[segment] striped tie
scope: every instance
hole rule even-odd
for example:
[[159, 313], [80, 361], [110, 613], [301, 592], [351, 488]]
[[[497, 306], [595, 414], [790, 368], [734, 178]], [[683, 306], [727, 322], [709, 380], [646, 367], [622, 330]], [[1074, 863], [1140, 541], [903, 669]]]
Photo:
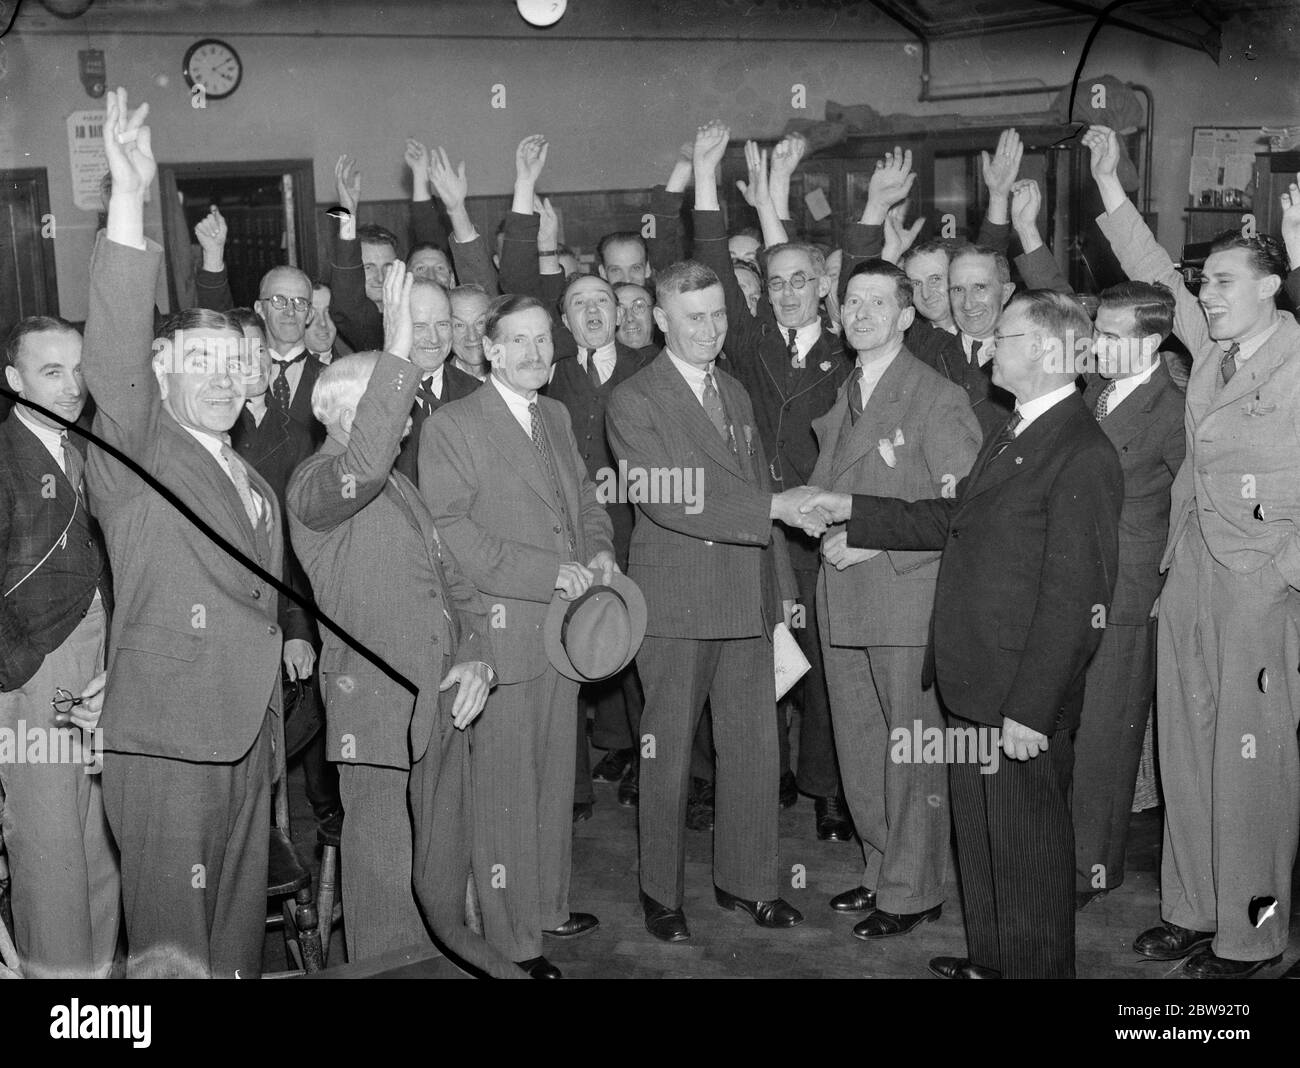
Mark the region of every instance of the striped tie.
[[855, 425], [858, 419], [863, 414], [862, 388], [863, 372], [861, 366], [855, 366], [848, 381], [848, 409], [850, 417], [851, 425]]
[[995, 460], [1014, 441], [1016, 436], [1015, 432], [1022, 420], [1021, 412], [1017, 409], [1010, 418], [1006, 425], [995, 440], [989, 461]]
[[712, 373], [705, 373], [705, 387], [703, 393], [703, 407], [724, 441], [730, 441], [729, 429], [724, 408]]
[[83, 489], [84, 473], [84, 460], [79, 451], [72, 444], [68, 433], [65, 429], [61, 435], [61, 441], [65, 472], [68, 478], [72, 482], [79, 498], [84, 499]]

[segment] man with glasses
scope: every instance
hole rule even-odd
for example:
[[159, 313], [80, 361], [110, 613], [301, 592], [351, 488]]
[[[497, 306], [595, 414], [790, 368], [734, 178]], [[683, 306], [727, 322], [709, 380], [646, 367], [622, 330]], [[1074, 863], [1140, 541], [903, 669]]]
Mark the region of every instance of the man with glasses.
[[[729, 371], [743, 384], [752, 401], [774, 488], [779, 491], [809, 484], [819, 451], [811, 423], [830, 409], [853, 366], [839, 338], [823, 329], [819, 302], [830, 291], [823, 254], [813, 246], [793, 242], [775, 246], [767, 251], [765, 289], [757, 315], [752, 314], [737, 280], [716, 192], [717, 167], [730, 135], [726, 127], [712, 122], [697, 134], [695, 154], [694, 256], [718, 274], [726, 299], [728, 325], [725, 348]], [[786, 540], [798, 585], [803, 619], [796, 616], [794, 634], [812, 667], [793, 691], [802, 709], [798, 777], [789, 770], [790, 756], [784, 708], [778, 714], [783, 808], [795, 804], [799, 790], [813, 797], [818, 838], [843, 842], [852, 839], [852, 825], [842, 794], [814, 606], [821, 557], [818, 540], [791, 529]]]
[[267, 346], [272, 360], [272, 369], [269, 386], [269, 407], [288, 416], [310, 430], [315, 445], [323, 440], [324, 430], [311, 413], [310, 397], [315, 382], [324, 366], [308, 351], [305, 336], [306, 325], [313, 312], [311, 281], [305, 273], [294, 267], [282, 266], [273, 268], [263, 277], [255, 307], [266, 327]]
[[[29, 977], [108, 978], [119, 930], [120, 889], [117, 860], [104, 815], [101, 782], [90, 751], [99, 716], [73, 703], [73, 697], [102, 669], [111, 593], [109, 574], [97, 523], [89, 516], [83, 483], [85, 445], [51, 416], [19, 403], [0, 427], [0, 633], [0, 730], [17, 736], [26, 750], [23, 726], [52, 737], [53, 730], [92, 760], [32, 762], [0, 758], [0, 837], [6, 844], [12, 878], [12, 905], [16, 946]], [[3, 355], [6, 387], [68, 421], [78, 420], [88, 395], [82, 376], [82, 338], [69, 323], [47, 316], [22, 319], [11, 331]]]
[[617, 340], [626, 347], [636, 351], [645, 360], [652, 359], [658, 350], [655, 343], [655, 328], [653, 317], [655, 302], [653, 294], [646, 285], [628, 282], [614, 285], [615, 296], [622, 314], [616, 332]]

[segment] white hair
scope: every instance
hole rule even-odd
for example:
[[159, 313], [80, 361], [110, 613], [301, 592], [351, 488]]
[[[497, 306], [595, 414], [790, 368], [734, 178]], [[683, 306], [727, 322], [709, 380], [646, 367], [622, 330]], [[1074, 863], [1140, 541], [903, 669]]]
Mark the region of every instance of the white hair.
[[379, 357], [378, 353], [371, 352], [344, 356], [331, 361], [320, 374], [312, 390], [311, 403], [313, 415], [327, 427], [337, 421], [339, 409], [345, 407], [355, 408], [366, 389]]

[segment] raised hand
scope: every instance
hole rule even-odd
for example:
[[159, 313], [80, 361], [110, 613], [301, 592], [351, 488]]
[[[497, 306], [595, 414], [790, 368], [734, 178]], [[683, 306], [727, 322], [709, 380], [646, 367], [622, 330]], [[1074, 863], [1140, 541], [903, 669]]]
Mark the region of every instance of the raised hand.
[[104, 133], [105, 152], [112, 180], [112, 198], [143, 199], [156, 174], [157, 168], [151, 145], [151, 128], [144, 124], [150, 106], [145, 102], [133, 111], [129, 110], [126, 89], [119, 88], [107, 94]]
[[901, 261], [902, 257], [915, 241], [926, 221], [924, 217], [919, 217], [910, 227], [904, 225], [908, 205], [905, 200], [891, 207], [885, 216], [884, 227], [885, 237], [881, 257], [886, 260], [897, 265]]
[[556, 250], [558, 243], [558, 216], [549, 198], [539, 198], [534, 195], [533, 202], [534, 212], [539, 216], [539, 226], [537, 242], [538, 250]]
[[1292, 268], [1300, 267], [1300, 174], [1296, 174], [1296, 181], [1291, 182], [1287, 191], [1281, 194], [1280, 201], [1282, 210], [1281, 227], [1281, 235], [1285, 244]]
[[1119, 160], [1119, 145], [1114, 131], [1107, 127], [1093, 124], [1080, 140], [1091, 152], [1090, 170], [1094, 179], [1099, 182], [1105, 178], [1112, 178], [1116, 176]]
[[464, 160], [460, 161], [457, 168], [453, 170], [446, 151], [439, 145], [431, 154], [429, 166], [429, 180], [434, 192], [443, 203], [449, 215], [463, 207], [467, 195], [468, 187]]
[[867, 202], [862, 218], [863, 224], [882, 226], [888, 210], [895, 204], [906, 199], [917, 176], [912, 170], [912, 152], [896, 146], [892, 153], [888, 152], [876, 165], [875, 171], [869, 181]]
[[745, 143], [745, 155], [748, 172], [748, 181], [737, 181], [737, 186], [747, 203], [752, 207], [758, 208], [771, 203], [768, 180], [768, 150], [760, 150], [755, 142], [751, 140]]
[[336, 189], [340, 205], [355, 216], [361, 193], [361, 172], [356, 169], [355, 161], [345, 154], [340, 156], [335, 167]]
[[1001, 132], [996, 150], [992, 156], [986, 151], [981, 151], [981, 169], [983, 178], [989, 192], [990, 198], [1004, 199], [1009, 196], [1018, 175], [1023, 155], [1023, 146], [1016, 129], [1008, 129]]
[[770, 181], [774, 182], [783, 179], [787, 182], [797, 168], [807, 149], [807, 140], [802, 135], [795, 133], [783, 137], [771, 150]]
[[730, 129], [719, 120], [712, 120], [698, 128], [693, 147], [693, 163], [696, 174], [697, 186], [702, 173], [711, 175], [716, 172], [730, 139]]
[[413, 194], [418, 198], [422, 198], [427, 195], [429, 181], [430, 158], [428, 148], [422, 143], [409, 137], [406, 141], [404, 157], [406, 163], [412, 174]]
[[549, 144], [543, 135], [535, 134], [526, 137], [520, 141], [516, 151], [516, 182], [535, 185], [544, 167], [549, 149]]
[[383, 281], [383, 305], [384, 351], [404, 360], [408, 359], [413, 340], [413, 328], [410, 311], [409, 300], [414, 276], [408, 274], [402, 260], [396, 260], [391, 264]]
[[1035, 179], [1020, 179], [1011, 189], [1011, 220], [1017, 232], [1033, 230], [1037, 232], [1037, 221], [1042, 201], [1040, 189]]
[[195, 226], [194, 231], [203, 253], [203, 269], [210, 272], [217, 272], [223, 269], [224, 261], [224, 248], [227, 238], [228, 230], [227, 225], [218, 208], [213, 204], [208, 214]]

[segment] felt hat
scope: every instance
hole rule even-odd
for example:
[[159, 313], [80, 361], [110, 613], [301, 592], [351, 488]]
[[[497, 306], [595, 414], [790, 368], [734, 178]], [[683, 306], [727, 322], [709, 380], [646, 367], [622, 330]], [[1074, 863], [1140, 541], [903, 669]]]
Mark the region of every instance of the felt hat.
[[625, 575], [616, 572], [609, 584], [594, 583], [582, 596], [570, 601], [563, 599], [557, 590], [550, 605], [543, 628], [544, 645], [550, 662], [566, 677], [581, 682], [599, 681], [617, 674], [632, 662], [644, 638], [647, 620], [646, 604], [640, 589]]

